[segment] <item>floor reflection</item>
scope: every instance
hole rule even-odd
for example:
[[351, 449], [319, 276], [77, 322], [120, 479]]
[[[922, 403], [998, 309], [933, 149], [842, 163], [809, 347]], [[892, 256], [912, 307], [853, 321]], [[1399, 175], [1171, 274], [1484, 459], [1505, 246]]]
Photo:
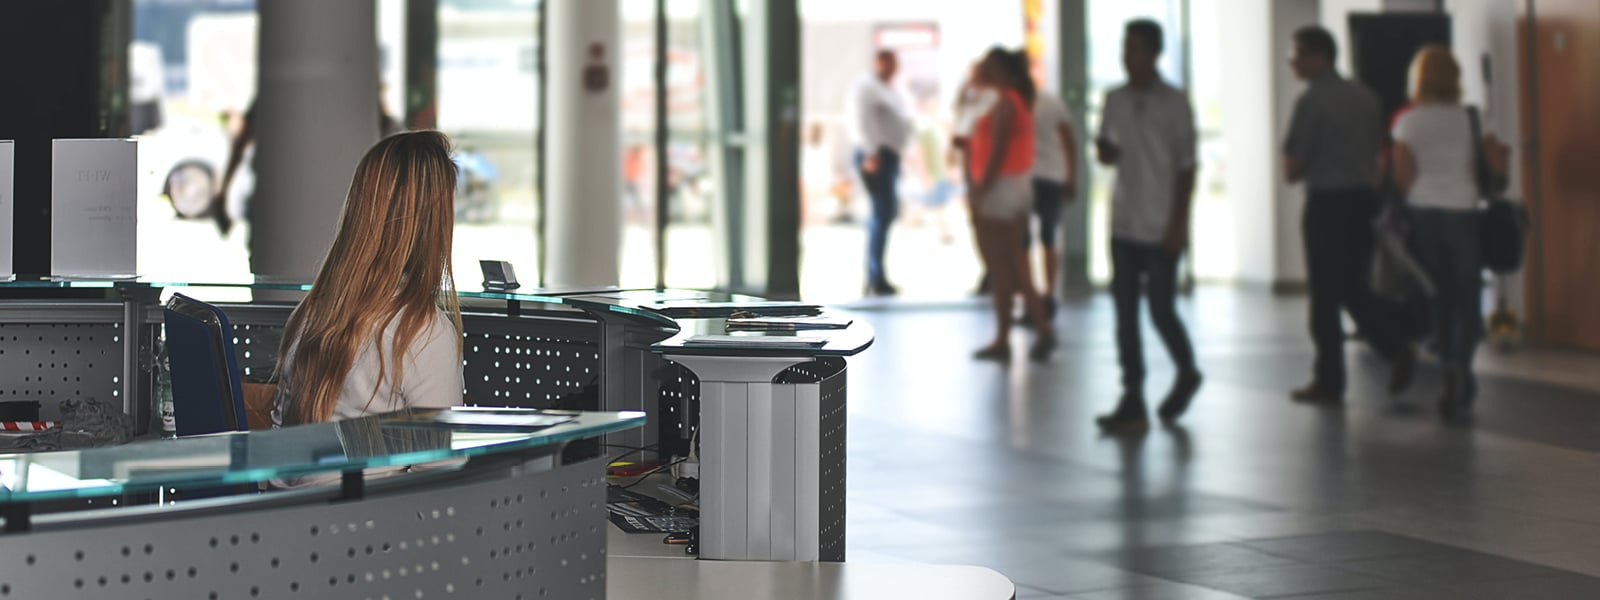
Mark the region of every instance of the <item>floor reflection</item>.
[[[849, 560], [940, 562], [991, 566], [1019, 583], [1019, 598], [1225, 598], [1278, 596], [1412, 598], [1473, 597], [1452, 591], [1458, 569], [1507, 597], [1586, 597], [1600, 571], [1600, 435], [1600, 393], [1501, 375], [1486, 375], [1476, 426], [1442, 426], [1430, 410], [1435, 372], [1424, 367], [1412, 394], [1392, 399], [1382, 392], [1383, 364], [1351, 346], [1351, 391], [1342, 407], [1290, 403], [1286, 391], [1302, 382], [1311, 362], [1302, 301], [1251, 292], [1203, 289], [1182, 305], [1208, 382], [1182, 423], [1130, 436], [1101, 436], [1091, 419], [1114, 404], [1119, 388], [1109, 302], [1096, 298], [1064, 306], [1057, 325], [1063, 344], [1051, 364], [974, 362], [967, 354], [989, 335], [989, 315], [980, 303], [863, 312], [880, 334], [874, 349], [852, 361], [850, 385]], [[1170, 379], [1163, 357], [1152, 355], [1151, 381]], [[1582, 359], [1560, 355], [1563, 365]]]

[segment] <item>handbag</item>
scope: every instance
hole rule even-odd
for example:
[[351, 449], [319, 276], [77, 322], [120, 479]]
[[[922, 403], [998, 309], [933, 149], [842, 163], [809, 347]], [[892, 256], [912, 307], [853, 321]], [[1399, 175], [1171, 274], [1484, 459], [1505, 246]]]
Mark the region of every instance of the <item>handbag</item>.
[[1522, 266], [1527, 223], [1526, 213], [1521, 204], [1507, 199], [1502, 194], [1508, 183], [1508, 178], [1503, 174], [1495, 173], [1489, 166], [1483, 151], [1480, 115], [1475, 107], [1468, 107], [1474, 153], [1474, 167], [1480, 196], [1486, 201], [1479, 213], [1479, 237], [1480, 259], [1485, 267], [1498, 274], [1508, 273], [1518, 270]]

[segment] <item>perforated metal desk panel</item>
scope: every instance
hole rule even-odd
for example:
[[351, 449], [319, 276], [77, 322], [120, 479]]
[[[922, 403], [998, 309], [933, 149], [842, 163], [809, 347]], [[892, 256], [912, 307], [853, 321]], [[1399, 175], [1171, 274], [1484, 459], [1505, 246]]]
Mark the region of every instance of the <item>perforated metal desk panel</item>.
[[[595, 410], [675, 411], [696, 397], [694, 375], [650, 352], [650, 345], [678, 333], [676, 322], [652, 311], [566, 300], [595, 290], [531, 290], [520, 293], [462, 290], [465, 393], [469, 404]], [[163, 290], [177, 290], [206, 299], [204, 291], [296, 294], [310, 288], [307, 284], [264, 280], [195, 283], [166, 280], [101, 281], [97, 280], [0, 281], [0, 400], [40, 400], [42, 420], [58, 420], [61, 399], [91, 397], [123, 406], [142, 433], [151, 422], [151, 357], [162, 319], [159, 303]], [[233, 323], [236, 355], [246, 382], [264, 382], [272, 375], [284, 326], [295, 305], [291, 302], [218, 302]], [[654, 426], [619, 433], [610, 442], [638, 447], [658, 443], [660, 431]], [[668, 434], [686, 443], [690, 434], [672, 430]], [[652, 423], [679, 423], [678, 419], [651, 418]]]
[[[581, 413], [574, 422], [530, 433], [465, 432], [389, 422], [380, 417], [216, 437], [144, 442], [100, 450], [0, 456], [0, 474], [10, 486], [0, 493], [8, 532], [0, 536], [0, 598], [604, 598], [605, 576], [604, 460], [569, 443], [644, 424], [641, 414]], [[399, 474], [362, 485], [329, 486], [184, 502], [32, 516], [25, 531], [16, 531], [17, 508], [63, 497], [107, 496], [158, 489], [258, 482], [285, 476], [309, 476], [464, 458], [460, 466]]]

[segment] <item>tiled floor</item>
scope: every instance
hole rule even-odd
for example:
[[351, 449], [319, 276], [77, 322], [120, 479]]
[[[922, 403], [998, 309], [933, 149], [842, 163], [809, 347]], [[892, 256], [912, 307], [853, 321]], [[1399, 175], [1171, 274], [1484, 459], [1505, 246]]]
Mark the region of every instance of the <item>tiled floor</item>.
[[[1208, 379], [1193, 409], [1180, 425], [1125, 438], [1101, 436], [1091, 422], [1119, 393], [1110, 304], [1103, 296], [1064, 306], [1056, 324], [1064, 344], [1049, 365], [977, 363], [968, 357], [991, 333], [982, 304], [930, 307], [879, 305], [860, 313], [877, 327], [879, 341], [850, 370], [849, 560], [977, 564], [994, 568], [1017, 582], [1020, 599], [1164, 599], [1270, 597], [1333, 599], [1472, 598], [1600, 598], [1600, 384], [1600, 357], [1546, 351], [1486, 357], [1478, 419], [1471, 427], [1441, 425], [1432, 415], [1438, 373], [1425, 367], [1412, 391], [1399, 399], [1381, 393], [1384, 366], [1351, 344], [1352, 389], [1344, 407], [1314, 407], [1288, 402], [1286, 391], [1307, 379], [1310, 357], [1302, 300], [1233, 289], [1203, 288], [1182, 305]], [[1159, 343], [1149, 331], [1150, 396], [1160, 398], [1173, 375]], [[1013, 335], [1019, 356], [1030, 336], [1020, 329]]]

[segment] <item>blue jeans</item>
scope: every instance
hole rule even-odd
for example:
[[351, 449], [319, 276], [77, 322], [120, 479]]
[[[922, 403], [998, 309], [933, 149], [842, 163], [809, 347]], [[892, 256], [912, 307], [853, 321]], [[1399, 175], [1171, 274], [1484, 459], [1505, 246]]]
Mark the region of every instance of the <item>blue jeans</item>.
[[1432, 330], [1434, 345], [1443, 364], [1460, 369], [1470, 376], [1474, 353], [1484, 333], [1484, 317], [1481, 304], [1483, 289], [1482, 265], [1479, 256], [1478, 215], [1473, 211], [1418, 208], [1413, 210], [1413, 245], [1419, 261], [1435, 284], [1437, 292], [1431, 311]]
[[897, 216], [898, 210], [897, 184], [900, 168], [900, 157], [898, 153], [885, 147], [875, 150], [878, 169], [873, 173], [867, 173], [862, 169], [865, 156], [864, 150], [858, 149], [854, 152], [853, 161], [871, 201], [872, 209], [868, 222], [867, 275], [867, 285], [874, 287], [888, 286], [883, 264], [889, 228]]

